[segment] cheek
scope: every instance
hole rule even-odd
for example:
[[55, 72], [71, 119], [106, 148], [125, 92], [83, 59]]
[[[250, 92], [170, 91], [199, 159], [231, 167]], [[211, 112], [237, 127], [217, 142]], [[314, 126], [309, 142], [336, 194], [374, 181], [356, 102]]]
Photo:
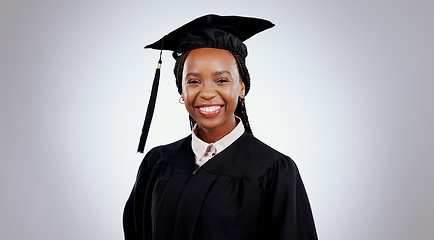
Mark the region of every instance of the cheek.
[[236, 84], [238, 85], [234, 86], [231, 92], [232, 96], [232, 98], [236, 99], [237, 102], [240, 95], [241, 89], [241, 84]]
[[225, 101], [231, 109], [236, 107], [238, 103], [239, 91], [238, 87], [233, 86], [235, 87], [225, 92], [224, 96]]
[[181, 93], [183, 97], [186, 91], [186, 84], [182, 81], [181, 86], [181, 90], [182, 92]]
[[197, 94], [195, 89], [190, 87], [185, 87], [183, 90], [182, 95], [184, 99], [186, 108], [188, 109], [188, 108], [194, 101]]
[[182, 86], [182, 90], [181, 95], [183, 98], [186, 103], [188, 99], [188, 97], [192, 94], [189, 94], [189, 90], [184, 82], [183, 82], [181, 86]]

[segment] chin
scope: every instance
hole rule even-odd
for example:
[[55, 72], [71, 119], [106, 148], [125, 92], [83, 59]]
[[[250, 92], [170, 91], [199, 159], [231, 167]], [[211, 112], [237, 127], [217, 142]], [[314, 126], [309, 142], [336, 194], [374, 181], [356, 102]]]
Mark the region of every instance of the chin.
[[221, 130], [225, 131], [232, 126], [231, 121], [230, 119], [214, 118], [210, 118], [206, 119], [202, 118], [201, 119], [195, 120], [199, 126], [203, 129], [214, 130]]
[[195, 122], [202, 128], [205, 129], [218, 129], [221, 125], [222, 127], [222, 124], [215, 121], [211, 121], [207, 120], [203, 121], [204, 120], [200, 120]]

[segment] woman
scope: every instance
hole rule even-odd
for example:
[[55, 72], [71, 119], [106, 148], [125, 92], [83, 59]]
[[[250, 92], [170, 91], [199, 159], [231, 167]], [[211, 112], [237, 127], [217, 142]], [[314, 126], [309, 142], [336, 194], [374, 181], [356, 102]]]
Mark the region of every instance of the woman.
[[173, 51], [176, 62], [174, 71], [179, 92], [189, 114], [193, 129], [192, 134], [174, 143], [154, 148], [147, 153], [140, 167], [134, 187], [124, 211], [124, 225], [125, 239], [208, 239], [317, 239], [315, 228], [308, 199], [296, 165], [290, 158], [280, 153], [261, 142], [252, 135], [244, 105], [244, 99], [250, 87], [250, 78], [244, 61], [248, 51], [242, 42], [251, 36], [273, 26], [271, 22], [262, 19], [228, 16], [207, 15], [197, 19], [168, 34], [161, 40], [146, 47]]

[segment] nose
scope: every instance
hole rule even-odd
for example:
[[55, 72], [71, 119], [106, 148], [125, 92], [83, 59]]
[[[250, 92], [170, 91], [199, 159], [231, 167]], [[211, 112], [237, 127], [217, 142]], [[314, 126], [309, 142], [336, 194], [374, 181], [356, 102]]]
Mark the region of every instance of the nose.
[[200, 91], [199, 96], [204, 99], [211, 99], [215, 97], [217, 93], [215, 88], [214, 88], [213, 84], [208, 83], [204, 83], [206, 84], [203, 84]]

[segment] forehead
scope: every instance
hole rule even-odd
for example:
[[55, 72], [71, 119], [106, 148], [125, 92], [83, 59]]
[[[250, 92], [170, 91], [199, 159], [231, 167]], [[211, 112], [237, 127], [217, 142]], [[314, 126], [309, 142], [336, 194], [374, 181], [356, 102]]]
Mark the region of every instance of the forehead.
[[191, 51], [188, 55], [184, 63], [184, 70], [189, 70], [205, 68], [217, 68], [220, 70], [230, 70], [237, 69], [236, 61], [234, 57], [231, 52], [222, 49], [208, 48], [202, 48], [196, 49]]

